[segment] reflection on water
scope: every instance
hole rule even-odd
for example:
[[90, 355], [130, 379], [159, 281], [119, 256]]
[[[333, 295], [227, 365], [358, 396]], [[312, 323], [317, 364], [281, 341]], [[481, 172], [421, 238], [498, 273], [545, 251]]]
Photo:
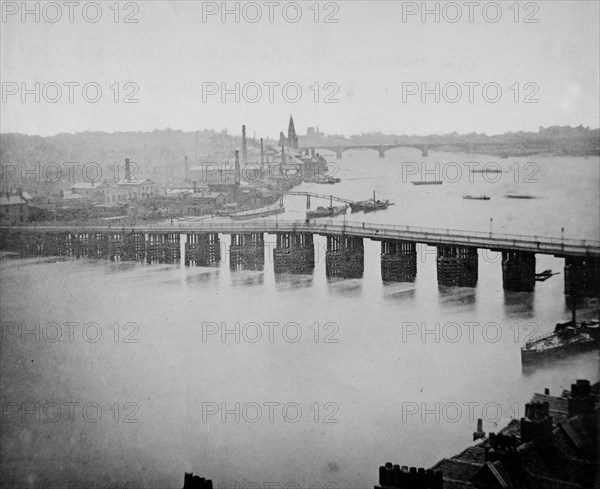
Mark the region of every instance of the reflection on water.
[[331, 295], [340, 295], [349, 298], [356, 298], [362, 296], [362, 282], [356, 280], [351, 279], [345, 280], [340, 278], [334, 277], [328, 277], [328, 290]]
[[241, 271], [231, 275], [231, 285], [236, 287], [241, 286], [247, 286], [262, 285], [264, 281], [264, 273], [254, 273], [250, 271]]
[[[37, 323], [97, 322], [104, 335], [96, 342], [85, 341], [79, 333], [73, 341], [21, 341], [21, 335], [4, 335], [0, 344], [1, 402], [96, 402], [106, 415], [96, 424], [83, 421], [51, 423], [20, 422], [18, 416], [3, 424], [0, 453], [7, 480], [106, 484], [133, 480], [138, 487], [180, 487], [184, 470], [195, 471], [231, 488], [241, 481], [297, 482], [302, 487], [333, 482], [341, 488], [373, 487], [380, 463], [401, 457], [403, 465], [429, 466], [441, 458], [452, 456], [469, 444], [476, 423], [465, 416], [453, 423], [402, 415], [403, 402], [431, 408], [436, 403], [496, 402], [503, 408], [501, 418], [484, 420], [484, 430], [498, 429], [536, 392], [548, 386], [555, 394], [580, 377], [598, 381], [598, 354], [586, 354], [522, 372], [519, 350], [535, 323], [536, 335], [551, 332], [558, 320], [568, 318], [561, 274], [536, 284], [534, 293], [511, 293], [503, 291], [501, 262], [480, 253], [475, 288], [438, 286], [435, 247], [417, 247], [417, 275], [413, 282], [383, 282], [381, 275], [381, 243], [365, 240], [360, 248], [360, 273], [333, 277], [328, 273], [326, 237], [315, 237], [314, 271], [306, 274], [275, 274], [271, 255], [276, 237], [267, 235], [247, 261], [224, 254], [214, 268], [145, 263], [47, 259], [35, 261], [6, 260], [1, 263], [0, 290], [3, 322]], [[500, 197], [509, 183], [471, 188], [463, 182], [425, 191], [402, 181], [398, 166], [403, 161], [422, 157], [392, 150], [383, 161], [368, 153], [343, 161], [342, 182], [330, 190], [343, 197], [368, 198], [372, 190], [397, 203], [384, 212], [351, 217], [381, 222], [487, 230], [491, 216], [498, 231], [532, 233], [564, 226], [573, 234], [592, 236], [597, 232], [597, 202], [598, 160], [569, 159], [570, 173], [561, 172], [566, 159], [546, 158], [534, 193], [554, 198], [518, 202]], [[263, 417], [255, 423], [234, 414], [203, 417], [204, 404], [235, 410], [235, 403], [263, 405]], [[264, 403], [298, 403], [304, 415], [294, 424], [277, 415], [271, 423]], [[138, 423], [117, 423], [112, 419], [115, 403], [136, 402]], [[537, 268], [561, 272], [565, 260], [539, 255]], [[492, 195], [487, 215], [481, 212], [480, 202], [462, 200], [463, 193]], [[137, 343], [123, 343], [127, 322], [138, 324]], [[302, 218], [304, 201], [296, 212], [292, 198], [285, 200], [289, 216]], [[586, 302], [579, 312], [582, 319], [596, 315], [596, 304]], [[327, 403], [334, 403], [336, 423], [324, 423]], [[292, 323], [303, 332], [299, 338], [281, 333]], [[121, 324], [119, 341], [114, 342], [115, 323]], [[256, 324], [262, 328], [262, 336], [256, 337]], [[570, 199], [574, 188], [581, 199]]]
[[458, 305], [467, 307], [474, 306], [476, 299], [476, 289], [464, 287], [452, 287], [441, 285], [438, 286], [439, 295], [438, 297], [440, 305], [445, 308], [450, 308]]
[[530, 319], [534, 317], [534, 293], [504, 291], [504, 301], [506, 312], [508, 317], [512, 317], [524, 319]]
[[313, 279], [312, 275], [288, 274], [275, 274], [275, 281], [277, 285], [277, 290], [285, 290], [299, 288], [304, 288], [311, 287], [313, 283]]

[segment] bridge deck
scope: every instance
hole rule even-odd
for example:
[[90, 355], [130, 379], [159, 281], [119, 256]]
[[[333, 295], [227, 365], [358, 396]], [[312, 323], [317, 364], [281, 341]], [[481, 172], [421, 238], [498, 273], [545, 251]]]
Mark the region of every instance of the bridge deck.
[[397, 226], [371, 223], [322, 220], [308, 222], [293, 220], [213, 221], [205, 221], [145, 224], [112, 227], [91, 225], [27, 226], [12, 228], [29, 232], [118, 232], [122, 229], [147, 233], [186, 233], [190, 232], [245, 233], [261, 233], [294, 232], [324, 235], [346, 235], [379, 240], [401, 240], [436, 245], [449, 245], [468, 246], [496, 250], [510, 250], [525, 251], [560, 256], [585, 256], [600, 257], [600, 241], [564, 239], [559, 238], [517, 235], [407, 226]]

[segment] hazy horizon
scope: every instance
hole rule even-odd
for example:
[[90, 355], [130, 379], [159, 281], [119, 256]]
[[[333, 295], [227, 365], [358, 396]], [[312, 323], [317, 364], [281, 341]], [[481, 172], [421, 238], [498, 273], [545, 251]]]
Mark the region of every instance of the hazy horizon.
[[[98, 23], [86, 21], [76, 9], [71, 23], [65, 6], [58, 21], [48, 22], [58, 14], [51, 7], [29, 17], [3, 12], [1, 69], [3, 82], [1, 132], [46, 136], [79, 131], [148, 131], [167, 127], [189, 132], [210, 127], [237, 135], [242, 124], [264, 137], [274, 137], [286, 129], [290, 113], [294, 114], [298, 134], [305, 134], [307, 126], [317, 126], [327, 134], [355, 134], [374, 132], [417, 135], [482, 132], [488, 134], [537, 130], [539, 126], [600, 126], [599, 9], [598, 2], [522, 2], [518, 13], [508, 4], [502, 4], [501, 17], [495, 23], [484, 19], [481, 7], [473, 12], [473, 22], [469, 22], [467, 8], [459, 1], [461, 18], [456, 22], [447, 21], [458, 12], [439, 6], [440, 18], [407, 14], [405, 6], [414, 2], [347, 2], [321, 2], [316, 23], [314, 4], [302, 3], [301, 19], [294, 23], [289, 20], [294, 11], [274, 11], [273, 22], [269, 22], [267, 9], [260, 1], [261, 19], [253, 23], [247, 20], [256, 13], [234, 2], [226, 3], [234, 14], [211, 13], [207, 6], [220, 9], [220, 2], [129, 2], [118, 14], [105, 3]], [[84, 100], [81, 88], [90, 82], [102, 90], [97, 103]], [[440, 102], [430, 93], [422, 103], [421, 89], [436, 89]], [[34, 93], [21, 98], [21, 88], [42, 94], [37, 104]], [[235, 90], [222, 103], [221, 88]], [[481, 90], [490, 83], [487, 101]], [[288, 83], [290, 89], [285, 97], [281, 88]], [[137, 103], [123, 103], [127, 95]], [[69, 86], [73, 91], [73, 103], [69, 101]], [[487, 19], [495, 13], [488, 8]], [[433, 9], [437, 2], [426, 3]]]
[[[208, 131], [221, 132], [226, 130], [230, 136], [242, 136], [241, 125], [238, 132], [232, 132], [225, 128], [202, 128], [186, 130], [169, 127], [141, 130], [106, 131], [102, 130], [90, 130], [70, 132], [62, 132], [45, 135], [15, 132], [0, 132], [0, 135], [8, 135], [15, 134], [25, 136], [54, 137], [64, 135], [74, 135], [90, 133], [116, 134], [133, 133], [145, 133], [157, 131], [168, 131], [189, 133], [199, 131]], [[359, 133], [350, 134], [330, 133], [319, 128], [325, 137], [330, 136], [340, 136], [349, 137], [373, 134], [381, 134], [390, 136], [409, 137], [443, 136], [456, 133], [460, 136], [466, 136], [470, 134], [485, 135], [489, 137], [520, 133], [538, 133], [538, 130], [527, 131], [517, 130], [510, 130], [505, 132], [489, 134], [484, 132], [473, 131], [469, 133], [465, 133], [454, 131], [446, 133], [412, 134], [403, 134], [384, 131], [366, 131]], [[584, 124], [560, 126], [555, 124], [548, 126], [540, 126], [547, 130], [550, 127], [567, 127], [573, 129], [580, 127], [592, 131], [599, 130], [600, 126], [596, 127], [584, 126]], [[258, 135], [257, 133], [257, 138], [262, 137], [266, 139], [271, 139], [276, 140], [280, 136]], [[306, 131], [296, 127], [297, 132], [299, 136], [306, 136]], [[246, 123], [249, 138], [253, 139], [251, 127]]]

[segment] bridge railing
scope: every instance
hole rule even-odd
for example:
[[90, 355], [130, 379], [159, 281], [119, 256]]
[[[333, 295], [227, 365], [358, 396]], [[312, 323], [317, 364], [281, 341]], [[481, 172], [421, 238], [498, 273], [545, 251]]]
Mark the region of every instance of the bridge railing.
[[[346, 233], [358, 232], [362, 234], [396, 235], [417, 234], [432, 240], [438, 237], [445, 239], [455, 237], [462, 240], [483, 241], [499, 241], [532, 244], [530, 243], [550, 244], [559, 246], [592, 247], [600, 248], [600, 241], [585, 239], [581, 240], [558, 237], [552, 237], [532, 235], [525, 235], [459, 230], [448, 228], [430, 228], [414, 226], [402, 226], [350, 221], [339, 221], [318, 219], [308, 222], [297, 220], [257, 220], [242, 223], [218, 222], [205, 221], [201, 222], [174, 223], [171, 228], [178, 228], [182, 230], [203, 229], [216, 231], [239, 230], [251, 232], [269, 231], [278, 229], [285, 230], [293, 229], [311, 231], [328, 231]], [[160, 225], [148, 225], [142, 227], [165, 227]]]
[[158, 223], [114, 224], [110, 228], [105, 224], [78, 222], [61, 224], [56, 226], [40, 223], [30, 223], [26, 226], [10, 226], [14, 229], [49, 231], [95, 230], [116, 231], [123, 229], [137, 229], [141, 232], [146, 231], [183, 232], [198, 232], [209, 231], [227, 233], [260, 232], [270, 232], [279, 230], [285, 232], [306, 232], [348, 234], [385, 239], [418, 239], [428, 243], [450, 243], [454, 240], [460, 244], [471, 243], [475, 246], [484, 243], [488, 245], [511, 245], [533, 246], [542, 249], [547, 248], [568, 250], [586, 248], [600, 253], [600, 241], [587, 239], [573, 239], [569, 238], [459, 230], [448, 228], [430, 228], [417, 226], [380, 224], [363, 222], [319, 219], [311, 221], [295, 220], [256, 219], [251, 221], [216, 221], [210, 220], [187, 222], [175, 221], [171, 223], [165, 221]]

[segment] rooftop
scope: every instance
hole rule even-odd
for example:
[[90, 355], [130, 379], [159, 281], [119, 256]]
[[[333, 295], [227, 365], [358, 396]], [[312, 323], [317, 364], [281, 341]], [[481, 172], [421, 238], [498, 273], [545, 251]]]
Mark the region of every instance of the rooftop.
[[101, 182], [77, 182], [70, 187], [69, 188], [73, 190], [94, 190], [106, 188], [109, 186], [107, 183]]
[[565, 391], [559, 396], [550, 396], [548, 392], [544, 394], [534, 394], [526, 410], [526, 417], [513, 420], [497, 434], [493, 433], [449, 459], [442, 459], [430, 469], [431, 473], [442, 472], [443, 482], [419, 484], [413, 477], [390, 463], [380, 469], [380, 484], [376, 489], [412, 488], [459, 489], [466, 488], [489, 489], [585, 489], [594, 487], [597, 469], [598, 451], [597, 437], [600, 409], [599, 382], [591, 387], [587, 381], [579, 380], [572, 387], [571, 391]]
[[18, 195], [11, 195], [7, 197], [6, 195], [2, 195], [1, 197], [0, 195], [0, 205], [15, 205], [24, 204], [27, 202], [26, 201], [22, 196]]
[[142, 179], [133, 179], [129, 180], [123, 179], [116, 183], [117, 186], [132, 186], [151, 185], [155, 183], [151, 180], [146, 178]]

